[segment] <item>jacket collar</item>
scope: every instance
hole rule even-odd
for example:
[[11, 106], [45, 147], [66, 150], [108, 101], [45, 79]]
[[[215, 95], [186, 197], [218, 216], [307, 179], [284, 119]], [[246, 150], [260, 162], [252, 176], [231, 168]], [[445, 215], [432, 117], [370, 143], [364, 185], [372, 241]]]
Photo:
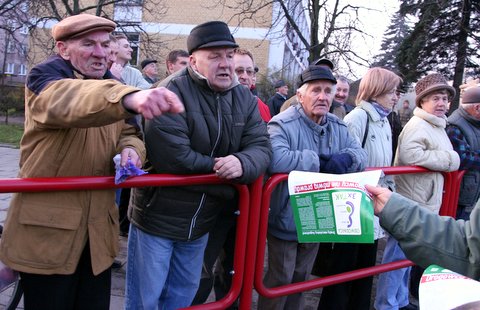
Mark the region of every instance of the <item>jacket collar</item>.
[[476, 119], [469, 114], [462, 106], [459, 106], [458, 111], [458, 113], [470, 123], [474, 126], [480, 128], [480, 120]]
[[[204, 88], [206, 88], [215, 93], [218, 91], [214, 91], [210, 85], [210, 84], [206, 77], [202, 75], [197, 71], [195, 70], [189, 65], [186, 70], [188, 70], [188, 72], [191, 77], [194, 81], [195, 83]], [[232, 83], [229, 87], [229, 88], [220, 92], [220, 93], [224, 93], [227, 92], [236, 86], [239, 85], [238, 79], [234, 73]]]
[[445, 128], [446, 126], [447, 120], [446, 116], [440, 117], [438, 117], [434, 115], [429, 113], [422, 109], [418, 107], [416, 107], [413, 112], [413, 115], [418, 117], [424, 120], [434, 126]]

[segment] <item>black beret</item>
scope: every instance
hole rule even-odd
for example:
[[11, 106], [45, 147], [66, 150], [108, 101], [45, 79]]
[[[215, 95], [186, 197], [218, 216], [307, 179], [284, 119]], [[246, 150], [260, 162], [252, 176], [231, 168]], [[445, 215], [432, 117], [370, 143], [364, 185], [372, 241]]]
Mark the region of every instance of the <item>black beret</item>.
[[227, 24], [221, 21], [211, 21], [199, 25], [193, 28], [190, 33], [187, 39], [187, 46], [189, 54], [191, 54], [196, 50], [203, 48], [214, 47], [230, 47], [234, 48], [239, 47], [231, 33]]
[[282, 80], [279, 80], [275, 82], [274, 87], [275, 88], [279, 88], [284, 86], [288, 84], [284, 83], [286, 82]]
[[321, 58], [312, 62], [311, 65], [325, 65], [331, 69], [332, 71], [334, 70], [334, 66], [333, 62], [326, 58]]
[[474, 87], [468, 88], [462, 95], [461, 102], [464, 104], [476, 104], [480, 103], [480, 87], [476, 86]]
[[157, 60], [151, 59], [146, 59], [142, 61], [141, 64], [141, 68], [144, 69], [144, 67], [150, 64], [151, 63], [157, 63]]
[[332, 71], [322, 66], [315, 65], [311, 65], [306, 69], [299, 75], [298, 87], [300, 87], [304, 84], [311, 81], [318, 80], [327, 80], [333, 83], [333, 84], [337, 84], [337, 79], [333, 76]]

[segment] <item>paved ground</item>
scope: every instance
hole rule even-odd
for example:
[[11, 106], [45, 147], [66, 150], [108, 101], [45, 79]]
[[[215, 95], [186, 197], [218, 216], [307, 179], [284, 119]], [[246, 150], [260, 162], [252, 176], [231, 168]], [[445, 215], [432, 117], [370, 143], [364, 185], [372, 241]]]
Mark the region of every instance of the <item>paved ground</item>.
[[[17, 176], [19, 156], [19, 150], [9, 147], [0, 145], [0, 179], [7, 178], [14, 178]], [[113, 270], [112, 279], [111, 310], [123, 309], [125, 273], [125, 264], [122, 268]], [[312, 310], [317, 308], [318, 300], [321, 293], [321, 288], [307, 293], [306, 294], [307, 304], [306, 302], [305, 310]], [[0, 225], [4, 222], [12, 194], [0, 194]], [[126, 238], [119, 237], [120, 246], [121, 250], [118, 258], [125, 263], [126, 259]], [[5, 306], [6, 301], [11, 293], [11, 289], [0, 293], [0, 309]], [[381, 258], [384, 241], [382, 241], [379, 247], [380, 249], [378, 257], [379, 261]], [[254, 301], [252, 305], [252, 309], [256, 309], [256, 294], [254, 294]], [[17, 309], [23, 309], [22, 305]]]

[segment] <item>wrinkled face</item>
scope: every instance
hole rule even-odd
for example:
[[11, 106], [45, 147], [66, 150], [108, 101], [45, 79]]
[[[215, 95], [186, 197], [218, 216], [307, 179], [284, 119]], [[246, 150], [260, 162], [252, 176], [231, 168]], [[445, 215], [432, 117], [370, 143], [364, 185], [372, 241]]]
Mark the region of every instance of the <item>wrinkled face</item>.
[[173, 62], [168, 62], [167, 65], [167, 69], [169, 73], [170, 74], [174, 73], [184, 68], [188, 65], [189, 58], [187, 57], [180, 56], [178, 57], [177, 57], [176, 61], [172, 63]]
[[334, 97], [334, 85], [332, 82], [324, 80], [318, 80], [309, 82], [304, 95], [297, 91], [297, 96], [307, 116], [315, 122], [320, 124], [325, 116], [329, 110]]
[[143, 68], [143, 72], [146, 73], [144, 74], [150, 77], [154, 77], [158, 75], [158, 70], [157, 63], [152, 63], [154, 62], [150, 63]]
[[420, 107], [425, 111], [438, 117], [443, 117], [447, 113], [449, 104], [449, 98], [447, 90], [440, 90], [440, 91], [432, 93], [426, 96], [421, 100]]
[[379, 104], [385, 108], [391, 110], [392, 110], [395, 105], [398, 101], [398, 97], [396, 88], [395, 88], [377, 97], [374, 100]]
[[233, 60], [234, 54], [234, 49], [225, 47], [215, 47], [213, 48], [207, 48], [194, 51], [190, 58], [190, 64], [192, 68], [202, 75], [207, 78], [210, 86], [214, 91], [222, 91], [226, 90], [231, 86], [234, 79], [234, 64]]
[[234, 56], [235, 72], [237, 76], [240, 83], [250, 89], [254, 82], [253, 79], [255, 74], [253, 61], [248, 55], [236, 54]]
[[110, 42], [109, 33], [106, 31], [95, 31], [76, 38], [65, 41], [58, 41], [56, 44], [59, 54], [62, 58], [70, 61], [74, 68], [84, 75], [89, 78], [100, 79], [103, 77], [107, 70], [108, 61], [111, 56]]
[[339, 80], [338, 79], [336, 86], [336, 92], [334, 98], [334, 99], [340, 103], [345, 103], [348, 97], [349, 93], [349, 84], [343, 81]]
[[278, 92], [284, 96], [287, 96], [288, 94], [288, 85], [284, 85], [286, 86], [283, 86], [279, 88], [278, 87]]
[[125, 63], [129, 62], [132, 58], [132, 54], [133, 50], [130, 46], [130, 44], [127, 39], [122, 38], [117, 41], [118, 45], [118, 51], [117, 58], [120, 62]]

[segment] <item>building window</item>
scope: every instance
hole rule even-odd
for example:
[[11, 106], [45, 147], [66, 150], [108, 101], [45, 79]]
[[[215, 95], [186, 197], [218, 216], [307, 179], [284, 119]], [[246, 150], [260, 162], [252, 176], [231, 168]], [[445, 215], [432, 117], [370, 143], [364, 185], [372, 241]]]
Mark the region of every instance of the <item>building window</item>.
[[128, 6], [142, 6], [144, 1], [142, 0], [121, 0], [117, 2], [117, 5]]
[[11, 41], [9, 41], [8, 44], [7, 49], [7, 53], [14, 53], [15, 51], [15, 43]]
[[16, 24], [15, 20], [9, 19], [7, 21], [7, 29], [11, 30], [15, 30]]
[[20, 54], [23, 56], [27, 56], [28, 52], [28, 49], [26, 44], [21, 44], [20, 50]]
[[22, 12], [27, 13], [28, 11], [28, 4], [25, 2], [24, 2], [20, 4], [20, 8]]
[[134, 6], [116, 5], [114, 11], [114, 20], [116, 21], [132, 23], [141, 23], [142, 19], [142, 7], [140, 6]]
[[19, 76], [20, 75], [26, 75], [26, 66], [24, 64], [20, 64]]
[[22, 25], [21, 30], [20, 28], [20, 33], [25, 35], [28, 34], [28, 26], [26, 25]]
[[14, 74], [14, 72], [15, 64], [13, 63], [8, 63], [5, 70], [5, 74]]

